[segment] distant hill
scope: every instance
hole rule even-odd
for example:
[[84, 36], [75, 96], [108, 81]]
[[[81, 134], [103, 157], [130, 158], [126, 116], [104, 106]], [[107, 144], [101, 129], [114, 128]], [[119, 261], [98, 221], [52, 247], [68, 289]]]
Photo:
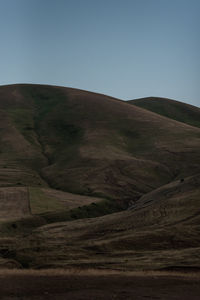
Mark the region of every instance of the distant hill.
[[148, 97], [146, 98], [142, 98], [128, 101], [128, 103], [133, 104], [140, 107], [156, 113], [164, 116], [181, 122], [186, 123], [193, 126], [200, 127], [200, 108], [184, 103], [177, 101], [165, 98], [153, 97]]
[[[44, 85], [19, 84], [0, 87], [0, 266], [14, 265], [27, 268], [70, 267], [70, 266], [126, 269], [158, 269], [164, 267], [180, 265], [200, 266], [199, 251], [199, 201], [200, 145], [199, 109], [185, 104], [170, 100], [136, 100], [127, 102], [104, 95], [68, 88]], [[143, 102], [157, 109], [156, 113], [138, 106]]]

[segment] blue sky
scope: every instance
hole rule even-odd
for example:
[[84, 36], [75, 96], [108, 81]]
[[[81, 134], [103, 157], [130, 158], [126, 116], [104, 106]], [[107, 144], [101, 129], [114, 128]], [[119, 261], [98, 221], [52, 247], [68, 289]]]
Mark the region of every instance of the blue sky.
[[70, 0], [0, 0], [0, 85], [15, 83], [42, 83], [67, 86], [103, 93], [122, 99], [131, 99], [149, 96], [158, 96], [171, 98], [196, 105], [200, 107], [200, 0], [194, 0]]

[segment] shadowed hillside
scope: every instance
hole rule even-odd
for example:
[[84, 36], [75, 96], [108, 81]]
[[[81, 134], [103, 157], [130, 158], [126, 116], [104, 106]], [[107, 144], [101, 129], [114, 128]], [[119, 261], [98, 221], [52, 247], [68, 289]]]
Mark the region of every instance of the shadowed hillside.
[[184, 182], [178, 181], [173, 182], [145, 195], [129, 210], [97, 218], [52, 224], [41, 227], [34, 231], [28, 238], [24, 239], [19, 243], [17, 248], [16, 259], [22, 263], [27, 262], [30, 267], [46, 268], [51, 267], [103, 268], [125, 270], [158, 269], [193, 270], [200, 268], [200, 246], [199, 225], [200, 221], [199, 212], [200, 179], [199, 174], [185, 179]]
[[[169, 100], [160, 102], [157, 113], [108, 96], [75, 89], [53, 86], [20, 84], [0, 87], [0, 202], [0, 265], [31, 267], [66, 267], [70, 266], [129, 269], [158, 269], [178, 265], [189, 266], [200, 265], [198, 228], [199, 220], [200, 128], [198, 128], [198, 108]], [[162, 111], [167, 111], [169, 119]]]
[[153, 97], [148, 97], [146, 98], [142, 98], [128, 101], [129, 104], [133, 104], [140, 107], [164, 116], [190, 125], [193, 126], [200, 127], [200, 108], [184, 103], [177, 101], [165, 98]]

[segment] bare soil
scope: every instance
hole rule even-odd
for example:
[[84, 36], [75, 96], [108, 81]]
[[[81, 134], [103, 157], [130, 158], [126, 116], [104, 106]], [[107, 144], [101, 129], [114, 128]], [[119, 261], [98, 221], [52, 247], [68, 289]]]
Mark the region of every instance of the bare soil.
[[186, 300], [200, 300], [200, 280], [198, 277], [167, 275], [159, 276], [153, 275], [149, 276], [141, 275], [113, 275], [115, 274], [101, 275], [68, 274], [54, 275], [44, 275], [40, 276], [37, 274], [24, 275], [26, 274], [2, 274], [0, 277], [0, 299], [5, 300], [29, 300], [53, 299], [60, 300], [64, 300], [68, 299], [73, 300], [81, 300], [126, 299], [135, 300], [154, 299], [171, 300], [175, 299]]

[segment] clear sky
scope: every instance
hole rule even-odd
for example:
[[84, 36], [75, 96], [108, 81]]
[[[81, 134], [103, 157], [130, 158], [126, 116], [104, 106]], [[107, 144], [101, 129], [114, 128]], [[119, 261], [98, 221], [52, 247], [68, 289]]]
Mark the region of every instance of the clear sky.
[[0, 85], [15, 83], [41, 83], [68, 86], [102, 93], [123, 99], [131, 99], [149, 96], [158, 96], [171, 98], [200, 106], [200, 0], [194, 0], [0, 0]]

